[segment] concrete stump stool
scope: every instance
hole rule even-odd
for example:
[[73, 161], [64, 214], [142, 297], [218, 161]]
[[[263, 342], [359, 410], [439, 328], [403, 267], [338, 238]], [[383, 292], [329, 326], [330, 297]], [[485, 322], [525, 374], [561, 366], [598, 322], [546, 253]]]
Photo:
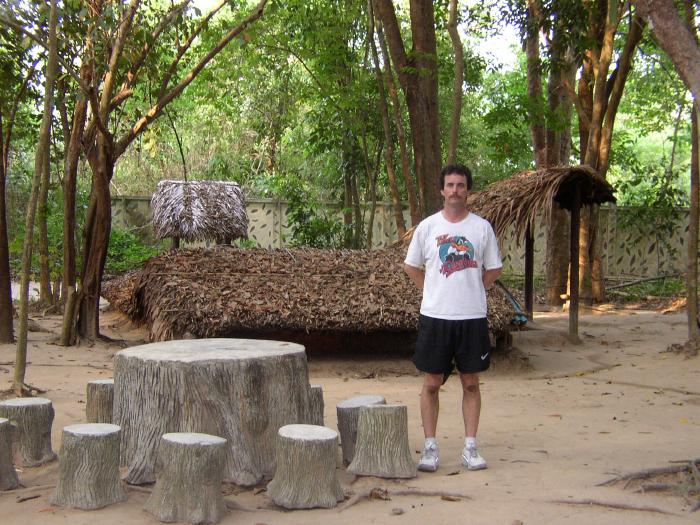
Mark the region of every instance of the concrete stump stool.
[[205, 433], [168, 433], [162, 436], [158, 452], [156, 479], [155, 486], [145, 505], [145, 510], [163, 522], [184, 522], [196, 524], [215, 523], [219, 522], [225, 512], [225, 505], [221, 491], [226, 451], [226, 439], [206, 434]]
[[162, 342], [133, 347], [119, 352], [114, 356], [114, 422], [122, 427], [121, 464], [130, 468], [124, 480], [132, 484], [150, 483], [155, 480], [154, 469], [159, 439], [166, 433], [193, 432], [219, 436], [227, 440], [223, 480], [250, 487], [275, 474], [275, 448], [278, 429], [285, 425], [305, 422], [309, 411], [310, 392], [305, 347], [293, 343], [265, 340], [227, 339], [221, 338]]
[[336, 407], [338, 428], [341, 442], [343, 462], [347, 465], [352, 462], [355, 452], [355, 446], [357, 435], [357, 428], [359, 412], [360, 407], [364, 406], [379, 405], [385, 405], [386, 401], [384, 397], [379, 395], [363, 395], [347, 399], [339, 403]]
[[267, 486], [268, 493], [276, 504], [289, 509], [316, 508], [314, 507], [332, 508], [345, 498], [336, 473], [338, 435], [334, 430], [321, 426], [297, 424], [283, 426], [279, 429], [276, 454], [277, 466], [274, 478]]
[[324, 403], [322, 387], [317, 385], [311, 385], [309, 393], [309, 412], [306, 419], [307, 419], [306, 423], [318, 426], [324, 426]]
[[4, 418], [0, 418], [0, 490], [9, 490], [19, 487], [19, 481], [15, 470], [13, 466], [12, 443], [12, 435], [13, 429], [8, 419]]
[[56, 456], [51, 447], [51, 431], [54, 414], [52, 403], [49, 399], [41, 398], [16, 398], [0, 402], [0, 416], [8, 419], [16, 428], [18, 445], [18, 463], [23, 466], [30, 467], [35, 467], [54, 460]]
[[55, 491], [50, 500], [52, 505], [89, 510], [97, 509], [126, 500], [126, 494], [121, 484], [119, 473], [119, 456], [120, 426], [107, 424], [88, 423], [67, 426], [63, 429], [61, 450], [59, 460], [59, 480]]
[[98, 379], [87, 382], [86, 411], [86, 418], [89, 423], [113, 423], [114, 379]]
[[416, 466], [412, 458], [408, 442], [407, 421], [407, 407], [403, 405], [376, 405], [361, 407], [359, 414], [357, 439], [354, 459], [347, 470], [358, 475], [364, 475], [388, 478], [412, 478], [416, 476]]

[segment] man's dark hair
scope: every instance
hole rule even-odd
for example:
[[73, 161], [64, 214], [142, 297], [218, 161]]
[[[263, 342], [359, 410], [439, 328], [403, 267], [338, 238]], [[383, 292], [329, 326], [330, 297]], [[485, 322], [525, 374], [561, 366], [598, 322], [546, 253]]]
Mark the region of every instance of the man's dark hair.
[[448, 164], [442, 168], [439, 179], [440, 189], [444, 189], [444, 181], [446, 176], [454, 174], [463, 176], [466, 178], [468, 190], [471, 190], [473, 184], [472, 175], [470, 169], [465, 166], [461, 164]]

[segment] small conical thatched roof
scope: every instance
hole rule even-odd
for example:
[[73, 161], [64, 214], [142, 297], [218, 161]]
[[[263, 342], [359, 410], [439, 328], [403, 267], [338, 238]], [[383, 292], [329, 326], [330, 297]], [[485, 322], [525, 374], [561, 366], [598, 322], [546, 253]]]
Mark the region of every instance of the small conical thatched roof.
[[547, 223], [551, 212], [552, 201], [556, 202], [564, 209], [571, 210], [576, 186], [581, 185], [581, 205], [600, 204], [606, 202], [615, 202], [614, 190], [608, 182], [599, 177], [593, 169], [585, 165], [548, 168], [535, 171], [524, 171], [489, 186], [484, 190], [469, 195], [468, 201], [469, 209], [490, 222], [497, 236], [502, 237], [511, 224], [515, 227], [516, 238], [523, 239], [528, 225], [533, 224], [539, 215]]
[[156, 238], [176, 237], [189, 242], [211, 240], [225, 242], [239, 238], [247, 238], [248, 219], [246, 214], [244, 197], [240, 186], [234, 182], [208, 181], [183, 181], [165, 180], [158, 183], [157, 189], [152, 198], [153, 222]]

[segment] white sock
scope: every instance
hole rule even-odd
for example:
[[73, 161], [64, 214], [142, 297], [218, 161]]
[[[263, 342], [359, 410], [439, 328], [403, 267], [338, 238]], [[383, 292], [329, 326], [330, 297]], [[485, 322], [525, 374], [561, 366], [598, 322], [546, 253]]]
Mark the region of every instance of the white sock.
[[468, 448], [476, 448], [477, 446], [476, 438], [474, 437], [465, 437], [465, 447]]
[[425, 439], [425, 448], [434, 448], [431, 446], [435, 446], [433, 447], [437, 448], [437, 441], [435, 437], [430, 437]]

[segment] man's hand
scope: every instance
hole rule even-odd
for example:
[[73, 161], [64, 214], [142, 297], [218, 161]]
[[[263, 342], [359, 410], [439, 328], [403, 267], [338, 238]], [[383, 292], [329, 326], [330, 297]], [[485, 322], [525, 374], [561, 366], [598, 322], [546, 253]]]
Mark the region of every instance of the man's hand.
[[423, 291], [424, 282], [425, 274], [423, 269], [414, 267], [404, 263], [404, 270], [414, 283], [421, 292]]
[[489, 270], [485, 270], [482, 275], [482, 279], [483, 283], [485, 289], [488, 290], [499, 276], [500, 276], [502, 272], [502, 268], [496, 268]]

